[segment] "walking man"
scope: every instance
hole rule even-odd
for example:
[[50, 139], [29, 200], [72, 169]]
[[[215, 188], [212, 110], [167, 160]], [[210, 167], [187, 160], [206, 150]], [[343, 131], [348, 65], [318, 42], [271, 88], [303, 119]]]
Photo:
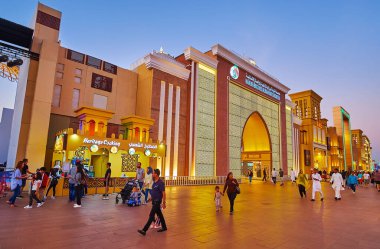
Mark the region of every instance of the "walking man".
[[264, 168], [263, 173], [263, 179], [262, 179], [265, 183], [267, 180], [267, 173], [266, 168]]
[[340, 191], [343, 190], [344, 185], [344, 181], [342, 175], [339, 173], [337, 167], [336, 169], [335, 167], [334, 172], [331, 178], [330, 183], [332, 183], [332, 188], [334, 189], [335, 193], [335, 200], [341, 200], [341, 196]]
[[296, 178], [295, 171], [292, 169], [291, 168], [291, 172], [290, 172], [292, 184], [295, 182], [296, 182]]
[[141, 166], [141, 162], [139, 162], [137, 163], [136, 178], [134, 179], [138, 180], [138, 183], [141, 191], [142, 188], [144, 183], [145, 173], [144, 169]]
[[276, 184], [277, 174], [277, 172], [275, 168], [273, 168], [272, 173], [272, 180], [274, 184]]
[[280, 168], [279, 173], [279, 179], [281, 184], [279, 185], [282, 186], [284, 185], [283, 177], [284, 175], [284, 170], [283, 172], [282, 168]]
[[[33, 173], [29, 171], [28, 163], [28, 159], [24, 158], [26, 159], [23, 159], [24, 166], [22, 167], [21, 172], [23, 176], [26, 176], [27, 174], [31, 174]], [[27, 179], [26, 177], [22, 179], [22, 182], [20, 194], [18, 197], [23, 198], [22, 193], [23, 192], [26, 185], [26, 181]]]
[[249, 170], [248, 174], [249, 180], [250, 185], [252, 182], [253, 175], [253, 171], [251, 170]]
[[320, 174], [319, 174], [317, 169], [315, 168], [314, 168], [312, 176], [313, 183], [312, 190], [312, 197], [311, 201], [315, 201], [315, 193], [318, 192], [320, 193], [321, 201], [323, 201], [323, 193], [321, 187], [321, 183], [322, 179]]
[[[75, 176], [77, 172], [77, 165], [73, 165], [69, 172], [69, 201], [71, 202], [75, 201]], [[80, 164], [78, 161], [76, 164]]]
[[111, 164], [109, 161], [107, 164], [107, 169], [105, 175], [104, 183], [105, 187], [105, 194], [103, 196], [103, 200], [109, 200], [108, 194], [109, 188], [111, 177], [111, 171], [110, 166], [111, 168]]
[[145, 236], [146, 232], [149, 228], [151, 224], [155, 219], [155, 215], [157, 214], [162, 226], [163, 227], [156, 232], [163, 232], [167, 230], [167, 229], [164, 217], [161, 210], [161, 203], [164, 210], [166, 207], [166, 202], [165, 185], [163, 181], [159, 178], [160, 174], [160, 170], [158, 169], [154, 169], [153, 174], [153, 178], [154, 182], [152, 186], [151, 194], [152, 202], [152, 208], [150, 213], [149, 218], [146, 224], [142, 230], [138, 230], [139, 233]]

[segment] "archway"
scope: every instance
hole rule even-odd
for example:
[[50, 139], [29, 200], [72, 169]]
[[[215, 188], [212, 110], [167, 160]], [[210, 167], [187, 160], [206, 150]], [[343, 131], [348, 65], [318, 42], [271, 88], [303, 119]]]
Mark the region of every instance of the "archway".
[[241, 152], [242, 170], [242, 175], [247, 175], [248, 170], [252, 170], [255, 178], [263, 178], [263, 170], [266, 169], [267, 175], [271, 171], [272, 157], [272, 149], [270, 136], [268, 128], [264, 120], [261, 115], [257, 112], [253, 112], [248, 118], [243, 129], [242, 136]]

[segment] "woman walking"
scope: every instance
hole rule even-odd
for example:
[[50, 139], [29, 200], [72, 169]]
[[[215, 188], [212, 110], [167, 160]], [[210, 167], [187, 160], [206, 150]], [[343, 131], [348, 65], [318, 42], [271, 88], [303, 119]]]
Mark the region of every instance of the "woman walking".
[[296, 182], [298, 186], [299, 191], [301, 198], [305, 197], [306, 199], [306, 190], [308, 187], [308, 181], [306, 175], [302, 173], [304, 172], [301, 170], [300, 169]]
[[23, 161], [19, 161], [16, 166], [16, 168], [12, 176], [11, 181], [11, 190], [13, 191], [13, 195], [12, 196], [7, 203], [10, 204], [10, 207], [15, 207], [15, 201], [16, 199], [20, 194], [22, 183], [22, 179], [23, 179], [27, 178], [21, 174], [21, 169], [22, 169], [24, 165]]
[[249, 182], [251, 185], [253, 176], [253, 171], [251, 170], [248, 171]]
[[376, 187], [379, 193], [380, 191], [380, 171], [378, 168], [374, 174], [374, 181], [376, 185]]
[[77, 203], [72, 207], [76, 208], [80, 208], [81, 206], [82, 191], [85, 180], [83, 169], [83, 165], [81, 164], [77, 166], [77, 171], [75, 175], [75, 189], [76, 199]]
[[57, 186], [60, 175], [59, 174], [59, 169], [57, 168], [53, 168], [50, 173], [50, 175], [49, 177], [51, 181], [50, 180], [50, 184], [45, 196], [44, 199], [47, 199], [47, 197], [49, 193], [50, 189], [53, 189], [53, 194], [51, 198], [51, 199], [55, 199], [56, 187]]
[[151, 166], [150, 165], [147, 169], [147, 174], [145, 176], [144, 181], [145, 191], [144, 189], [145, 199], [145, 203], [142, 204], [147, 204], [148, 200], [149, 193], [151, 192], [153, 183], [153, 178], [152, 176], [153, 170]]
[[237, 188], [239, 185], [236, 179], [233, 178], [233, 173], [231, 172], [229, 172], [224, 186], [223, 194], [227, 191], [228, 199], [229, 197], [230, 207], [230, 213], [232, 216], [234, 209], [234, 201], [236, 197], [237, 193]]
[[266, 182], [267, 180], [267, 173], [266, 168], [264, 168], [263, 173], [263, 177], [262, 181]]
[[351, 189], [354, 195], [356, 192], [356, 187], [358, 184], [358, 177], [356, 176], [354, 171], [352, 171], [350, 176], [349, 176], [347, 181], [348, 185]]

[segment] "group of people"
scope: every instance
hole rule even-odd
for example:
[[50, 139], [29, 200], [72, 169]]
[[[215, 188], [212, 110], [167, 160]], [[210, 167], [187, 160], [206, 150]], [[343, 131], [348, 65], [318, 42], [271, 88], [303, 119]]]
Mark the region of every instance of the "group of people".
[[[371, 174], [368, 172], [355, 171], [345, 172], [341, 172], [336, 168], [330, 176], [330, 182], [334, 191], [335, 195], [335, 200], [342, 200], [341, 191], [346, 189], [344, 187], [349, 187], [355, 195], [356, 191], [356, 187], [359, 185], [364, 184], [365, 187], [368, 187], [371, 181], [375, 184], [378, 191], [380, 192], [380, 170], [376, 170]], [[312, 182], [312, 196], [311, 201], [315, 201], [316, 193], [319, 193], [321, 202], [325, 199], [322, 190], [321, 183], [325, 178], [319, 173], [318, 169], [314, 169], [311, 176]], [[305, 174], [301, 170], [298, 175], [297, 180], [299, 191], [301, 198], [306, 197], [306, 190], [308, 187], [309, 182]]]
[[[51, 198], [55, 200], [55, 190], [58, 180], [61, 176], [59, 167], [54, 167], [49, 174], [46, 172], [46, 168], [42, 167], [35, 173], [29, 172], [28, 159], [18, 162], [15, 170], [12, 176], [11, 187], [13, 194], [7, 202], [14, 208], [16, 199], [21, 197], [21, 194], [26, 185], [27, 179], [31, 180], [29, 203], [25, 208], [32, 208], [34, 199], [37, 203], [37, 207], [41, 207], [45, 202], [50, 189], [54, 190]], [[135, 179], [138, 184], [138, 188], [145, 196], [145, 202], [142, 204], [148, 204], [150, 194], [152, 205], [148, 220], [144, 227], [137, 232], [144, 236], [153, 223], [159, 222], [161, 225], [158, 232], [163, 232], [167, 230], [166, 223], [162, 211], [166, 206], [165, 184], [160, 178], [160, 170], [147, 167], [147, 174], [141, 166], [138, 162]], [[357, 185], [363, 184], [367, 186], [372, 182], [377, 185], [375, 186], [380, 193], [380, 169], [371, 174], [368, 172], [357, 172], [353, 171], [342, 174], [337, 168], [330, 175], [330, 182], [335, 194], [335, 200], [342, 200], [341, 192], [347, 185], [355, 194]], [[69, 179], [69, 200], [77, 202], [72, 206], [75, 208], [80, 208], [82, 204], [81, 199], [84, 195], [88, 180], [88, 176], [81, 162], [77, 162], [70, 170], [67, 176]], [[215, 186], [215, 192], [214, 199], [217, 213], [222, 208], [221, 199], [227, 191], [230, 206], [230, 214], [234, 214], [234, 206], [235, 200], [240, 191], [239, 183], [233, 176], [231, 171], [227, 176], [222, 192], [219, 186]], [[321, 183], [325, 178], [317, 169], [313, 169], [311, 176], [312, 188], [312, 192], [311, 201], [315, 201], [317, 192], [322, 202], [324, 199]], [[301, 169], [296, 178], [295, 172], [291, 169], [291, 182], [296, 182], [301, 198], [306, 197], [306, 191], [309, 185], [309, 179]], [[107, 163], [107, 168], [104, 179], [105, 193], [102, 200], [109, 200], [109, 189], [111, 181], [111, 163]], [[283, 179], [284, 173], [281, 168], [278, 173], [274, 167], [271, 174], [271, 180], [275, 185], [278, 177], [281, 185], [285, 184]], [[251, 183], [253, 174], [251, 170], [248, 174]], [[266, 181], [267, 172], [264, 168], [264, 176], [263, 181]]]
[[271, 181], [275, 186], [277, 182], [277, 178], [279, 178], [280, 186], [284, 186], [284, 172], [280, 167], [280, 169], [277, 173], [277, 171], [274, 167], [272, 171], [272, 176]]
[[15, 203], [17, 198], [23, 198], [22, 193], [26, 186], [28, 180], [30, 180], [30, 185], [29, 204], [23, 208], [29, 209], [32, 208], [33, 200], [35, 200], [37, 204], [37, 207], [41, 207], [45, 203], [48, 194], [51, 189], [53, 190], [53, 194], [52, 199], [56, 198], [55, 197], [55, 191], [58, 180], [60, 176], [58, 168], [54, 168], [48, 173], [45, 167], [38, 168], [35, 173], [31, 172], [28, 165], [28, 159], [24, 159], [18, 162], [14, 171], [11, 177], [11, 182], [10, 187], [13, 194], [7, 202], [11, 207], [15, 207]]

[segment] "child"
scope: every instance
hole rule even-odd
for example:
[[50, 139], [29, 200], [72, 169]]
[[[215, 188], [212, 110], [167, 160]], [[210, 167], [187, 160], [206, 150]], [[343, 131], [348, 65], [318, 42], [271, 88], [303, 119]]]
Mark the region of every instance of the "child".
[[132, 190], [132, 192], [130, 196], [130, 198], [134, 200], [136, 204], [137, 202], [138, 204], [138, 200], [139, 198], [140, 192], [137, 187], [134, 187]]
[[216, 186], [215, 188], [215, 192], [214, 199], [216, 207], [216, 211], [219, 212], [221, 207], [222, 207], [221, 204], [221, 196], [223, 195], [220, 191], [220, 190], [219, 186]]
[[132, 190], [132, 194], [131, 192], [130, 197], [128, 201], [128, 206], [140, 206], [141, 204], [140, 197], [141, 199], [141, 194], [140, 190], [136, 187], [135, 186]]
[[42, 182], [42, 174], [39, 172], [37, 172], [33, 181], [33, 183], [30, 195], [29, 201], [29, 205], [28, 205], [23, 208], [28, 209], [32, 208], [33, 199], [37, 201], [37, 207], [40, 207], [45, 203], [43, 202], [37, 198], [36, 193], [37, 191], [37, 194], [41, 186]]

